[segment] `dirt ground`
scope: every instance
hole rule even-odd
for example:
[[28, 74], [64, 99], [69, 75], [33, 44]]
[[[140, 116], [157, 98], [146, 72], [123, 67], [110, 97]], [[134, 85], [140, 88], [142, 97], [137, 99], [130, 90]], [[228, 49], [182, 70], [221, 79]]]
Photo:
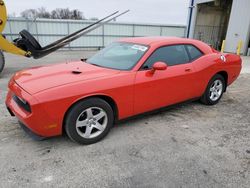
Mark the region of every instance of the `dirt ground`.
[[4, 102], [7, 89], [7, 83], [11, 75], [16, 71], [28, 67], [72, 60], [87, 57], [94, 52], [58, 52], [40, 60], [27, 59], [6, 54], [6, 67], [0, 78], [0, 89], [1, 93], [0, 106], [0, 187], [131, 187], [233, 187], [249, 187], [250, 183], [250, 70], [250, 58], [244, 58], [244, 67], [242, 73], [236, 82], [230, 86], [220, 102], [214, 106], [205, 106], [197, 102], [183, 104], [173, 108], [123, 122], [115, 126], [107, 137], [99, 143], [87, 146], [81, 146], [72, 142], [66, 137], [57, 137], [42, 141], [33, 141], [19, 126], [16, 119], [10, 116], [5, 108]]

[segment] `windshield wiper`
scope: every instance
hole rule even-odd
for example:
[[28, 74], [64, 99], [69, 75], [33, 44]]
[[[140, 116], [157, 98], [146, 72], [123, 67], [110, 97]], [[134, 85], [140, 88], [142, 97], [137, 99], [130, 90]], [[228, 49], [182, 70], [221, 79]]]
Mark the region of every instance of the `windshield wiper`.
[[98, 64], [92, 63], [88, 61], [87, 62], [87, 57], [85, 60], [84, 58], [80, 60], [85, 63], [86, 63], [99, 67], [104, 67]]
[[99, 67], [103, 67], [103, 66], [93, 63], [89, 63], [89, 64]]

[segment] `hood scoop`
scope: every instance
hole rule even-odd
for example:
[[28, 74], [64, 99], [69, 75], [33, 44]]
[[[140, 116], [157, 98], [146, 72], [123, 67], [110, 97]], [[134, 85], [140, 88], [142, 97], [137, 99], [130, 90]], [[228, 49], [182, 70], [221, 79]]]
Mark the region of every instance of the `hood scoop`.
[[34, 69], [27, 69], [16, 74], [15, 74], [13, 78], [16, 82], [19, 85], [25, 90], [32, 95], [53, 88], [64, 86], [67, 88], [74, 83], [87, 83], [87, 81], [100, 79], [100, 80], [104, 77], [108, 77], [121, 72], [117, 70], [107, 69], [100, 68], [86, 63], [82, 63], [81, 61], [76, 61], [78, 62], [73, 62], [66, 64], [65, 63], [61, 64], [56, 64], [42, 67]]
[[82, 73], [79, 69], [78, 67], [77, 70], [73, 70], [72, 73], [75, 74], [81, 74]]
[[72, 71], [73, 74], [81, 74], [83, 72], [79, 71]]

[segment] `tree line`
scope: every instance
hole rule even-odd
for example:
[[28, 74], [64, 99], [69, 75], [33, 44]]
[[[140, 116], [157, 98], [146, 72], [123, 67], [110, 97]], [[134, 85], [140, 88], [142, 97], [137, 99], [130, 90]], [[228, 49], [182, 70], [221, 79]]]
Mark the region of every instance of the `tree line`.
[[[35, 9], [29, 9], [25, 10], [20, 13], [21, 17], [23, 17], [27, 19], [45, 18], [52, 19], [69, 19], [78, 20], [82, 20], [86, 19], [81, 11], [80, 11], [76, 9], [71, 10], [68, 8], [57, 8], [51, 11], [47, 11], [46, 8], [42, 7], [41, 8]], [[90, 20], [98, 20], [98, 18], [90, 18]]]

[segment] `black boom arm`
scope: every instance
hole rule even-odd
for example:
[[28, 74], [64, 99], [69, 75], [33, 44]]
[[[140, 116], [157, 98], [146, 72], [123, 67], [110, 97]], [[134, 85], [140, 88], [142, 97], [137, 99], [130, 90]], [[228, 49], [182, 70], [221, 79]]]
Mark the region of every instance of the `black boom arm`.
[[14, 40], [14, 44], [18, 47], [25, 51], [29, 52], [28, 55], [36, 59], [41, 58], [63, 47], [71, 42], [88, 33], [109, 22], [129, 12], [129, 10], [128, 10], [118, 14], [118, 11], [115, 12], [102, 19], [95, 22], [86, 27], [75, 32], [52, 43], [46, 46], [42, 47], [39, 43], [27, 30], [23, 30], [19, 33], [20, 37]]

